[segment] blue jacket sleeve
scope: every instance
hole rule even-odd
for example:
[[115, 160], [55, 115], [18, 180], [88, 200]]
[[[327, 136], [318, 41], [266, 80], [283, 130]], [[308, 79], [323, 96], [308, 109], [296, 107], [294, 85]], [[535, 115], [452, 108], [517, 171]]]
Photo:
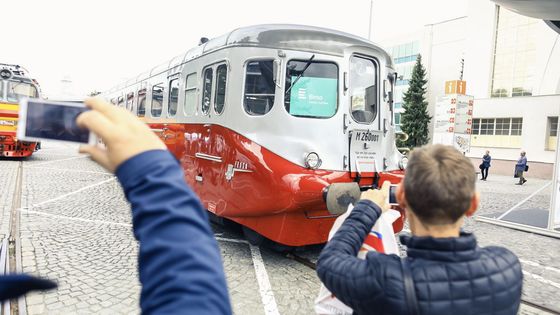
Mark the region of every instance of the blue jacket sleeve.
[[347, 305], [352, 306], [356, 300], [370, 299], [374, 296], [382, 293], [378, 275], [380, 268], [379, 255], [368, 254], [366, 261], [356, 257], [366, 237], [381, 214], [381, 210], [374, 202], [363, 200], [357, 203], [349, 216], [322, 251], [319, 257], [317, 265], [317, 273], [322, 282], [336, 297]]
[[134, 235], [139, 242], [139, 276], [142, 287], [140, 303], [143, 314], [161, 313], [170, 314], [231, 314], [231, 310], [224, 273], [219, 250], [208, 222], [207, 214], [196, 196], [184, 181], [184, 174], [176, 160], [168, 151], [156, 150], [142, 153], [124, 162], [117, 170], [116, 174], [132, 207]]

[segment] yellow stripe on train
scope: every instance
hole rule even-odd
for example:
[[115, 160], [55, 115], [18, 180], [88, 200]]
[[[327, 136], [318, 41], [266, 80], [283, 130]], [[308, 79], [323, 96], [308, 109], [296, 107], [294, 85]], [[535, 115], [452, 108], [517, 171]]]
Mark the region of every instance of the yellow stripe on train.
[[0, 103], [0, 110], [10, 110], [17, 111], [19, 110], [19, 106], [18, 104], [14, 104]]

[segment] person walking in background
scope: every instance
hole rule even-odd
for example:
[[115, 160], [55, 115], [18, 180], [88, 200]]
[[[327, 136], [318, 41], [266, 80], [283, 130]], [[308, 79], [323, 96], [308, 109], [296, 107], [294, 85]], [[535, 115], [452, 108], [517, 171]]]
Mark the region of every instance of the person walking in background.
[[488, 149], [482, 159], [483, 160], [480, 168], [482, 177], [481, 180], [482, 180], [486, 181], [488, 174], [489, 167], [490, 167], [491, 158]]
[[525, 151], [521, 151], [520, 156], [517, 161], [517, 163], [515, 167], [515, 175], [516, 179], [518, 176], [519, 180], [519, 182], [515, 184], [517, 185], [523, 185], [527, 180], [523, 177], [524, 172], [528, 170], [527, 162], [526, 153]]

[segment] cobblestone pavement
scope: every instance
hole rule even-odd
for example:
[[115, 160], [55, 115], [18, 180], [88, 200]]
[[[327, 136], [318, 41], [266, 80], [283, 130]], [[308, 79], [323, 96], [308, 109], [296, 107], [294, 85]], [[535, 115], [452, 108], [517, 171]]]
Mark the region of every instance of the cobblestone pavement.
[[[76, 146], [54, 143], [44, 143], [42, 150], [23, 162], [23, 182], [20, 236], [24, 271], [57, 280], [60, 288], [49, 292], [28, 295], [26, 299], [28, 314], [94, 313], [111, 314], [137, 314], [140, 289], [137, 274], [137, 244], [132, 235], [130, 209], [115, 178], [84, 156], [78, 155]], [[221, 251], [234, 314], [313, 314], [313, 306], [320, 284], [314, 270], [280, 253], [268, 249], [251, 246], [244, 240], [239, 229], [213, 225]], [[476, 233], [481, 246], [500, 245], [508, 247], [522, 259], [525, 274], [524, 297], [533, 302], [560, 309], [560, 240], [467, 219], [465, 229]], [[479, 214], [492, 216], [502, 213], [546, 184], [545, 180], [530, 179], [524, 186], [514, 186], [513, 178], [490, 175], [488, 181], [477, 183], [482, 196]], [[19, 161], [0, 160], [0, 237], [8, 231], [8, 221]], [[546, 188], [519, 208], [547, 208], [550, 196], [550, 188]], [[297, 255], [316, 261], [322, 246], [311, 246], [297, 250]], [[540, 314], [523, 307], [519, 314]]]

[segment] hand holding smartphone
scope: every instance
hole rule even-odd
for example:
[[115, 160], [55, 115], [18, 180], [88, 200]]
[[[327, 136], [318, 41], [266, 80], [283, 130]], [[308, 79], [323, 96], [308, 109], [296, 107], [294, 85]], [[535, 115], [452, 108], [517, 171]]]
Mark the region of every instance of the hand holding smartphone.
[[94, 134], [88, 130], [79, 127], [76, 122], [76, 118], [82, 113], [89, 110], [84, 103], [60, 102], [29, 98], [25, 98], [20, 101], [19, 108], [19, 119], [17, 131], [17, 137], [22, 140], [31, 141], [51, 140], [94, 145], [96, 144], [97, 140]]

